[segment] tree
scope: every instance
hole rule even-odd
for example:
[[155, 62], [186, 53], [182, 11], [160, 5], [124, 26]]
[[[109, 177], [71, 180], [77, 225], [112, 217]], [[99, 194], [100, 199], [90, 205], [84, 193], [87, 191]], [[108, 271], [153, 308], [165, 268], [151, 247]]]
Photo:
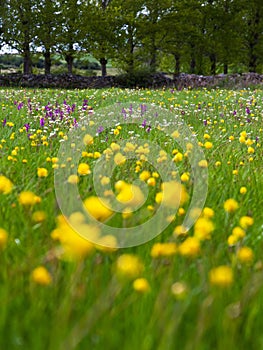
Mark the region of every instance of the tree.
[[55, 47], [64, 57], [66, 61], [67, 65], [68, 73], [71, 74], [73, 73], [73, 63], [77, 53], [76, 49], [79, 48], [83, 39], [81, 35], [81, 21], [83, 18], [83, 5], [86, 1], [74, 0], [65, 0], [63, 1], [56, 1], [57, 6], [58, 4], [59, 10], [56, 15], [57, 21], [57, 27], [58, 29], [56, 38], [57, 40]]
[[34, 9], [34, 4], [33, 0], [26, 0], [22, 1], [16, 0], [6, 0], [3, 5], [2, 10], [2, 28], [4, 40], [10, 47], [18, 51], [23, 57], [23, 73], [28, 74], [32, 72], [31, 53], [31, 49], [33, 45], [35, 36], [33, 19], [32, 12]]
[[60, 13], [59, 12], [58, 3], [53, 0], [36, 0], [36, 5], [34, 13], [34, 21], [36, 24], [36, 45], [41, 47], [43, 51], [44, 58], [45, 74], [50, 74], [51, 70], [51, 54], [52, 50], [56, 43], [56, 39], [58, 34], [58, 25], [57, 27], [58, 20], [56, 14]]

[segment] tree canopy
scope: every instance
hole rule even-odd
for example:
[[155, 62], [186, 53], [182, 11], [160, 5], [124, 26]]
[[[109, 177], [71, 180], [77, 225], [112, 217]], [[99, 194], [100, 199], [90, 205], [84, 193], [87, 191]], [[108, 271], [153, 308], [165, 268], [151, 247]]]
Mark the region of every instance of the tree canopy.
[[254, 72], [263, 72], [263, 0], [86, 0], [1, 0], [0, 27], [0, 48], [6, 45], [20, 53], [23, 58], [23, 71], [26, 75], [31, 72], [32, 65], [31, 60], [32, 54], [40, 50], [44, 57], [45, 65], [45, 73], [49, 75], [52, 62], [52, 55], [59, 53], [63, 56], [67, 64], [68, 72], [72, 73], [73, 63], [80, 53], [90, 54], [100, 62], [103, 76], [107, 74], [106, 66], [110, 59], [119, 68], [129, 73], [139, 70], [146, 70], [153, 72], [160, 70], [166, 70], [175, 75], [181, 72], [204, 74], [210, 74], [247, 71]]

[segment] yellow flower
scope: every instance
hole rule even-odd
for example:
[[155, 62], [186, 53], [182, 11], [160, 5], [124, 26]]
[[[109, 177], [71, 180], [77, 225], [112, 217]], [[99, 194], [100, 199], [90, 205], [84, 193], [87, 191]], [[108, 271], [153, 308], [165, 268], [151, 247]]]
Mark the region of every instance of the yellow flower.
[[0, 193], [7, 194], [8, 194], [12, 191], [13, 187], [13, 183], [6, 177], [2, 175], [0, 175]]
[[231, 198], [227, 200], [224, 203], [224, 208], [226, 212], [232, 213], [236, 211], [239, 207], [239, 205], [235, 199]]
[[138, 186], [132, 184], [124, 183], [119, 193], [116, 198], [119, 202], [126, 204], [128, 206], [132, 207], [140, 205], [142, 205], [144, 201], [144, 196], [141, 190]]
[[186, 190], [184, 186], [179, 183], [174, 181], [169, 181], [171, 182], [166, 182], [162, 183], [162, 192], [157, 193], [155, 199], [156, 203], [160, 204], [161, 203], [168, 207], [175, 208], [176, 208], [180, 205], [183, 205], [188, 199], [188, 195]]
[[199, 167], [203, 168], [207, 168], [208, 167], [208, 163], [207, 160], [203, 159], [204, 160], [200, 160], [198, 163]]
[[182, 182], [188, 182], [190, 177], [189, 178], [189, 173], [186, 173], [186, 172], [182, 174], [180, 178]]
[[206, 207], [205, 207], [202, 212], [202, 214], [204, 217], [209, 219], [213, 217], [214, 215], [214, 210], [212, 208]]
[[32, 214], [32, 219], [33, 221], [38, 223], [43, 222], [46, 218], [46, 213], [43, 211], [37, 211]]
[[211, 234], [214, 230], [214, 225], [212, 221], [204, 217], [200, 217], [196, 222], [194, 226], [194, 236], [198, 238], [200, 240], [207, 240], [211, 239]]
[[134, 280], [133, 285], [133, 289], [137, 292], [142, 293], [146, 293], [150, 291], [150, 286], [148, 282], [145, 278], [136, 278], [138, 279]]
[[110, 217], [113, 213], [113, 211], [109, 209], [107, 200], [105, 199], [94, 196], [91, 196], [84, 200], [84, 206], [88, 213], [92, 216], [97, 220], [100, 221], [104, 221]]
[[139, 176], [140, 180], [145, 181], [149, 179], [151, 175], [151, 174], [150, 172], [145, 170], [144, 172], [143, 170]]
[[48, 175], [48, 170], [45, 168], [39, 168], [38, 167], [37, 172], [38, 177], [47, 177]]
[[235, 227], [234, 227], [232, 231], [232, 235], [236, 237], [237, 239], [241, 239], [245, 237], [245, 232], [241, 227], [237, 226]]
[[31, 277], [34, 282], [41, 285], [46, 286], [51, 284], [52, 280], [52, 278], [50, 274], [46, 268], [42, 266], [40, 266], [36, 268], [32, 271]]
[[87, 134], [86, 134], [83, 139], [83, 143], [86, 145], [90, 145], [93, 144], [93, 137], [91, 135]]
[[116, 272], [119, 277], [124, 278], [134, 279], [142, 273], [144, 269], [144, 267], [142, 263], [139, 258], [135, 255], [129, 254], [124, 254], [120, 256], [119, 256], [116, 263]]
[[188, 289], [185, 283], [183, 282], [175, 282], [171, 287], [171, 291], [174, 297], [179, 300], [184, 300], [187, 295]]
[[87, 175], [91, 173], [91, 171], [89, 165], [85, 163], [80, 163], [78, 166], [78, 174], [81, 175]]
[[214, 145], [210, 142], [208, 141], [204, 143], [204, 147], [207, 149], [211, 149], [213, 146]]
[[24, 206], [30, 206], [35, 204], [39, 202], [40, 197], [36, 196], [33, 192], [29, 191], [24, 191], [20, 193], [18, 199], [19, 203]]
[[246, 194], [247, 192], [247, 188], [244, 186], [243, 185], [240, 189], [240, 194]]
[[238, 237], [232, 234], [232, 235], [229, 236], [227, 240], [229, 246], [231, 246], [235, 245], [238, 241], [239, 240]]
[[253, 225], [254, 221], [254, 219], [252, 217], [248, 216], [245, 216], [241, 217], [239, 221], [240, 225], [243, 229], [247, 229], [249, 227]]
[[118, 248], [118, 243], [116, 237], [115, 237], [111, 235], [106, 235], [98, 239], [96, 245], [95, 244], [96, 249], [101, 251], [107, 253], [115, 252]]
[[179, 252], [182, 256], [189, 257], [195, 257], [199, 255], [200, 251], [200, 240], [195, 237], [188, 237], [179, 247]]
[[182, 161], [183, 157], [183, 154], [179, 152], [174, 156], [173, 160], [174, 162], [178, 162]]
[[77, 184], [79, 181], [79, 177], [77, 175], [73, 174], [69, 176], [67, 182], [71, 184]]
[[173, 235], [177, 237], [180, 236], [184, 236], [188, 233], [187, 232], [186, 228], [182, 225], [179, 225], [174, 228]]
[[126, 161], [126, 157], [119, 152], [114, 156], [114, 161], [116, 165], [123, 165]]
[[248, 247], [244, 246], [239, 249], [237, 253], [237, 258], [241, 263], [248, 264], [252, 263], [254, 259], [254, 254], [252, 249]]
[[156, 185], [156, 181], [155, 177], [150, 177], [147, 181], [147, 185], [150, 186], [154, 187]]
[[177, 246], [175, 243], [171, 242], [166, 242], [168, 243], [156, 243], [152, 246], [151, 253], [151, 257], [154, 258], [165, 257], [169, 257], [175, 255], [177, 252]]
[[255, 153], [255, 149], [252, 147], [248, 147], [247, 152], [248, 150], [248, 154], [252, 154]]
[[223, 265], [212, 269], [211, 271], [210, 269], [209, 278], [210, 284], [215, 286], [222, 287], [226, 287], [230, 286], [233, 282], [233, 274], [232, 269], [228, 266]]
[[7, 242], [8, 236], [8, 235], [7, 231], [2, 228], [0, 228], [0, 249], [5, 248]]

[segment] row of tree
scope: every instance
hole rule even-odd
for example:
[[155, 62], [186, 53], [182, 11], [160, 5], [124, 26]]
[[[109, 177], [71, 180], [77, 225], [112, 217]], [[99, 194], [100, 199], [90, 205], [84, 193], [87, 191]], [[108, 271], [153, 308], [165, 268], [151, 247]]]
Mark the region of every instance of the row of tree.
[[219, 70], [223, 73], [228, 73], [230, 69], [240, 69], [253, 72], [261, 72], [263, 65], [263, 0], [62, 0], [0, 0], [1, 9], [0, 16], [0, 47], [6, 45], [19, 52], [23, 57], [23, 70], [26, 75], [32, 71], [32, 54], [41, 48], [44, 59], [45, 73], [49, 75], [52, 63], [52, 54], [56, 52], [61, 54], [67, 62], [68, 73], [72, 73], [73, 63], [79, 52], [92, 54], [100, 63], [103, 77], [107, 74], [106, 69], [109, 59], [126, 72], [132, 73], [138, 69], [146, 68], [153, 72], [160, 68], [160, 64], [169, 66], [173, 64], [173, 73], [177, 75], [181, 71], [200, 74], [216, 74]]

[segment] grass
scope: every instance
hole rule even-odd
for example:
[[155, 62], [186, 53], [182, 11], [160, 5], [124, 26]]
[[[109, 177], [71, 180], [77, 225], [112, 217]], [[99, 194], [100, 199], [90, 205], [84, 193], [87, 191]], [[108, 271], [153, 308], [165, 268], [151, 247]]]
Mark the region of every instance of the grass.
[[[263, 202], [262, 157], [262, 117], [263, 93], [261, 89], [253, 90], [125, 90], [113, 89], [103, 90], [56, 90], [0, 89], [0, 197], [1, 201], [0, 232], [0, 349], [118, 349], [165, 350], [178, 348], [199, 350], [218, 349], [261, 349], [263, 345], [261, 326], [263, 306], [262, 217], [261, 210]], [[25, 191], [33, 192], [28, 205], [23, 204], [20, 194]], [[168, 183], [168, 190], [163, 189], [163, 207], [159, 202], [155, 194], [162, 193], [162, 182]], [[179, 225], [193, 223], [187, 233], [183, 235]], [[78, 184], [69, 184], [69, 175], [78, 175]], [[79, 164], [87, 164], [86, 173], [78, 174]], [[177, 194], [180, 189], [190, 197], [185, 201]], [[87, 205], [91, 218], [82, 207], [87, 198], [91, 198]], [[228, 198], [239, 205], [231, 210], [229, 202], [224, 206]], [[192, 221], [186, 216], [198, 210], [198, 214]], [[113, 211], [119, 211], [110, 217], [106, 202]], [[86, 146], [82, 141], [86, 134], [92, 135], [86, 141]], [[97, 201], [96, 196], [105, 198], [103, 203]], [[67, 216], [67, 221], [62, 220], [61, 211]], [[135, 146], [127, 151], [127, 142]], [[6, 178], [12, 182], [10, 192]], [[40, 177], [38, 168], [44, 168]], [[133, 236], [127, 234], [131, 228]], [[183, 183], [177, 188], [176, 182]]]

